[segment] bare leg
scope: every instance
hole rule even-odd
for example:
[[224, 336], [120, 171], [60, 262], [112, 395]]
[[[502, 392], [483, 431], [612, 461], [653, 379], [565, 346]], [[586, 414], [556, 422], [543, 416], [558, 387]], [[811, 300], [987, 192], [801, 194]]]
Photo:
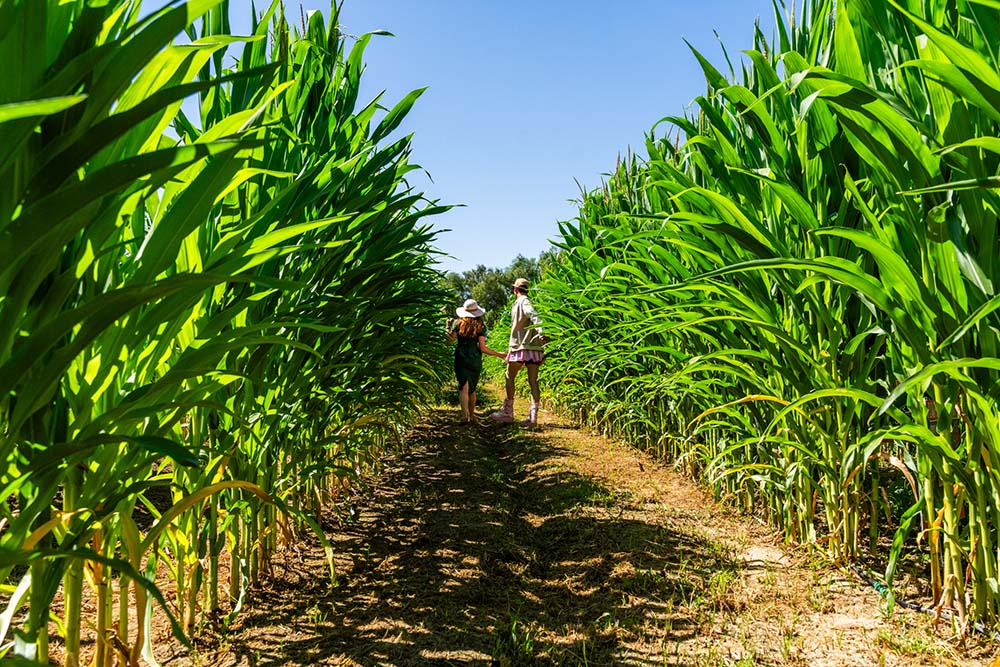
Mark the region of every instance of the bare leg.
[[533, 403], [538, 404], [540, 401], [540, 391], [538, 383], [538, 376], [539, 366], [536, 364], [526, 365], [528, 380]]
[[507, 401], [514, 401], [515, 385], [515, 381], [517, 373], [524, 364], [519, 362], [509, 362], [507, 366], [505, 378], [505, 389]]
[[528, 380], [531, 392], [532, 400], [529, 409], [527, 418], [520, 423], [523, 425], [534, 427], [537, 423], [537, 417], [540, 400], [540, 392], [538, 384], [538, 365], [534, 364], [527, 365]]
[[476, 391], [469, 394], [469, 421], [474, 422], [476, 421], [476, 411], [475, 413], [477, 397]]
[[459, 389], [459, 397], [463, 421], [469, 421], [469, 390], [468, 382]]
[[524, 364], [517, 362], [509, 363], [506, 368], [505, 379], [505, 390], [506, 398], [500, 411], [490, 414], [491, 419], [507, 423], [511, 422], [513, 418], [513, 409], [515, 386], [515, 379], [518, 371]]

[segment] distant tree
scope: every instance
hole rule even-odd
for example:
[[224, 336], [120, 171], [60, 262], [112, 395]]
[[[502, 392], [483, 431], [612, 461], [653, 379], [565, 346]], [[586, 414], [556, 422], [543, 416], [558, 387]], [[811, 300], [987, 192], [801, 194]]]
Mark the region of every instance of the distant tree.
[[472, 297], [488, 312], [486, 318], [487, 326], [492, 327], [500, 316], [506, 309], [512, 297], [511, 287], [517, 278], [524, 278], [534, 284], [540, 279], [543, 257], [545, 262], [550, 263], [554, 253], [547, 251], [538, 259], [530, 258], [518, 255], [507, 268], [491, 268], [481, 264], [462, 273], [450, 272], [443, 274], [438, 286], [459, 304]]
[[457, 303], [462, 303], [469, 298], [470, 292], [466, 281], [464, 275], [454, 272], [448, 272], [441, 275], [439, 280], [438, 287], [444, 291], [449, 299]]
[[511, 287], [517, 278], [526, 278], [530, 283], [535, 284], [541, 276], [538, 260], [518, 255], [510, 265], [504, 269], [497, 271], [492, 281], [483, 285], [484, 294], [488, 296], [494, 307], [494, 318], [486, 320], [488, 325], [493, 325], [510, 303], [512, 299]]
[[519, 254], [509, 267], [505, 270], [506, 276], [510, 279], [511, 283], [517, 278], [522, 277], [533, 283], [540, 277], [539, 262], [537, 259], [527, 258]]

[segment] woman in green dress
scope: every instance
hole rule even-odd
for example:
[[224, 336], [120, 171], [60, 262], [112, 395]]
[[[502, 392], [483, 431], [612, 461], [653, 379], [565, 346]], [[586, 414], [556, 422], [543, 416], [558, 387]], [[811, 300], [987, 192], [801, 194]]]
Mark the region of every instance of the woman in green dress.
[[482, 354], [485, 353], [505, 359], [505, 355], [486, 346], [487, 330], [482, 319], [486, 312], [473, 299], [469, 299], [461, 307], [456, 310], [457, 320], [448, 320], [448, 335], [450, 340], [457, 341], [454, 359], [454, 369], [459, 388], [459, 395], [463, 423], [474, 423], [476, 419], [475, 409], [476, 405], [476, 390], [482, 367]]

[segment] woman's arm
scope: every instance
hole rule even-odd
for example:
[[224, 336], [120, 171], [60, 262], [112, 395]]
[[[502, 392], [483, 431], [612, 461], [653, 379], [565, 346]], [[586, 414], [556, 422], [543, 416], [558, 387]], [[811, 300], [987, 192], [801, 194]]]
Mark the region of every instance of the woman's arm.
[[491, 349], [486, 345], [486, 341], [485, 336], [480, 335], [478, 338], [480, 351], [483, 353], [498, 357], [506, 360], [506, 355], [497, 351]]

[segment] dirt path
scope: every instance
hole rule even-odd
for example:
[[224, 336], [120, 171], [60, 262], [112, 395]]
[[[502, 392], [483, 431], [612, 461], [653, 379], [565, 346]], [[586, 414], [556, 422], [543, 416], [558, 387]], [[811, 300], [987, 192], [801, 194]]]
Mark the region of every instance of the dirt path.
[[458, 426], [455, 410], [437, 410], [411, 434], [409, 451], [390, 457], [383, 472], [340, 506], [340, 520], [328, 522], [337, 553], [340, 586], [330, 590], [321, 551], [315, 544], [285, 555], [268, 589], [258, 591], [221, 645], [165, 657], [164, 665], [436, 665], [749, 666], [990, 665], [991, 651], [983, 646], [960, 651], [932, 631], [930, 618], [901, 611], [888, 620], [881, 615], [879, 595], [852, 577], [783, 552], [760, 527], [731, 515], [678, 475], [630, 449], [581, 432], [546, 413], [537, 432], [505, 425]]

